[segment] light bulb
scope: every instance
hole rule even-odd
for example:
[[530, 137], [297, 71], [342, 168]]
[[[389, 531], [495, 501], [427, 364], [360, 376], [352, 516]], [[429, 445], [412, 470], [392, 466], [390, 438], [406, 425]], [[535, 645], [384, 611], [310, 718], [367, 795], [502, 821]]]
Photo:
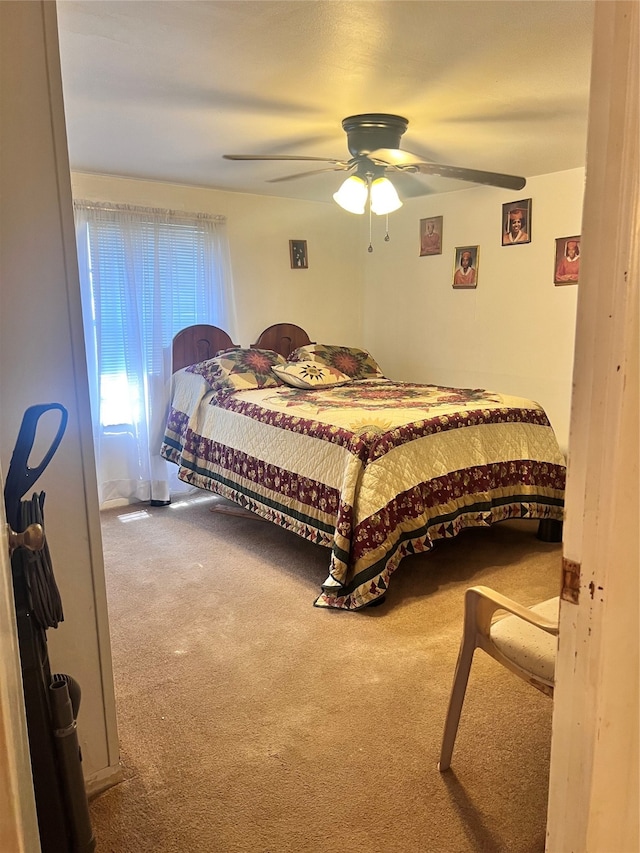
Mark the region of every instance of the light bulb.
[[361, 178], [353, 174], [343, 183], [337, 192], [332, 195], [337, 204], [347, 211], [356, 214], [364, 214], [365, 208], [368, 193], [367, 183]]
[[374, 213], [378, 215], [385, 215], [398, 209], [403, 205], [393, 185], [389, 179], [382, 177], [374, 180], [371, 186], [371, 208]]

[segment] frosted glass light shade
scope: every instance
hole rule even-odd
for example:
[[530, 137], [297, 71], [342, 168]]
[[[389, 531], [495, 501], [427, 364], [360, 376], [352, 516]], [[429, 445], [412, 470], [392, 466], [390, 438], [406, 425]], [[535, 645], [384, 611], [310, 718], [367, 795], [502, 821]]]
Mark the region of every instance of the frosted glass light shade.
[[373, 180], [371, 187], [371, 209], [375, 214], [382, 215], [395, 211], [401, 207], [402, 203], [393, 185], [389, 179], [383, 177]]
[[332, 195], [337, 204], [347, 211], [356, 214], [364, 214], [368, 193], [367, 183], [362, 179], [356, 175], [352, 175], [343, 183], [337, 192]]

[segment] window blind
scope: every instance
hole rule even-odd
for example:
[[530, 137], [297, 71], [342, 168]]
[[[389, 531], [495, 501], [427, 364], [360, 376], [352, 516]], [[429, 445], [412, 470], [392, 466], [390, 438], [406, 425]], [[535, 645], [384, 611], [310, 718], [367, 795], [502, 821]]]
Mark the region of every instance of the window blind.
[[[91, 221], [88, 225], [88, 238], [92, 292], [92, 305], [96, 326], [100, 374], [120, 374], [127, 371], [126, 354], [131, 337], [141, 335], [146, 374], [159, 374], [162, 368], [163, 348], [170, 346], [173, 337], [181, 328], [197, 322], [204, 322], [208, 314], [209, 299], [205, 285], [205, 241], [208, 235], [200, 224], [146, 222], [142, 217], [137, 228], [138, 233], [134, 246], [117, 221]], [[135, 263], [131, 259], [132, 249], [136, 253]], [[132, 277], [136, 278], [135, 287], [131, 287]]]

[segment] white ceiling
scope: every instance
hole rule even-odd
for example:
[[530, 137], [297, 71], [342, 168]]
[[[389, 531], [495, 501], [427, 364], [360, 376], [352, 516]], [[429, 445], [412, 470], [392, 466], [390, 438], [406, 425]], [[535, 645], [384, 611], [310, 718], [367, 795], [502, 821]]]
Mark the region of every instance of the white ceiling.
[[[327, 0], [202, 0], [58, 0], [59, 33], [71, 168], [75, 170], [306, 199], [327, 201], [344, 179], [344, 172], [330, 172], [273, 184], [268, 179], [321, 167], [315, 163], [237, 162], [221, 159], [224, 153], [294, 154], [344, 159], [349, 157], [341, 119], [354, 113], [381, 112], [400, 114], [410, 120], [400, 147], [436, 162], [530, 177], [584, 165], [593, 8], [591, 0]], [[402, 195], [416, 195], [454, 190], [473, 185], [440, 178], [406, 175], [398, 186]]]

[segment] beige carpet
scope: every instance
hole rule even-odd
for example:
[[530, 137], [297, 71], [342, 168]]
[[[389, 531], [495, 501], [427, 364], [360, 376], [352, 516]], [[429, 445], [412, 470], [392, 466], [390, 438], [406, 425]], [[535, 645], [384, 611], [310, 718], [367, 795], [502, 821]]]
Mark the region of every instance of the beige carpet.
[[328, 552], [266, 522], [210, 511], [211, 499], [164, 508], [131, 508], [103, 513], [103, 531], [124, 782], [102, 794], [90, 804], [99, 853], [237, 853], [465, 853], [469, 851], [543, 852], [552, 702], [478, 651], [471, 676], [451, 771], [441, 775], [436, 768], [443, 723], [460, 637], [464, 588], [482, 582], [529, 605], [558, 593], [561, 546], [537, 541], [534, 522], [506, 522], [491, 530], [469, 531], [426, 554], [407, 558], [393, 576], [385, 605], [357, 613], [331, 612], [311, 606], [328, 569]]

